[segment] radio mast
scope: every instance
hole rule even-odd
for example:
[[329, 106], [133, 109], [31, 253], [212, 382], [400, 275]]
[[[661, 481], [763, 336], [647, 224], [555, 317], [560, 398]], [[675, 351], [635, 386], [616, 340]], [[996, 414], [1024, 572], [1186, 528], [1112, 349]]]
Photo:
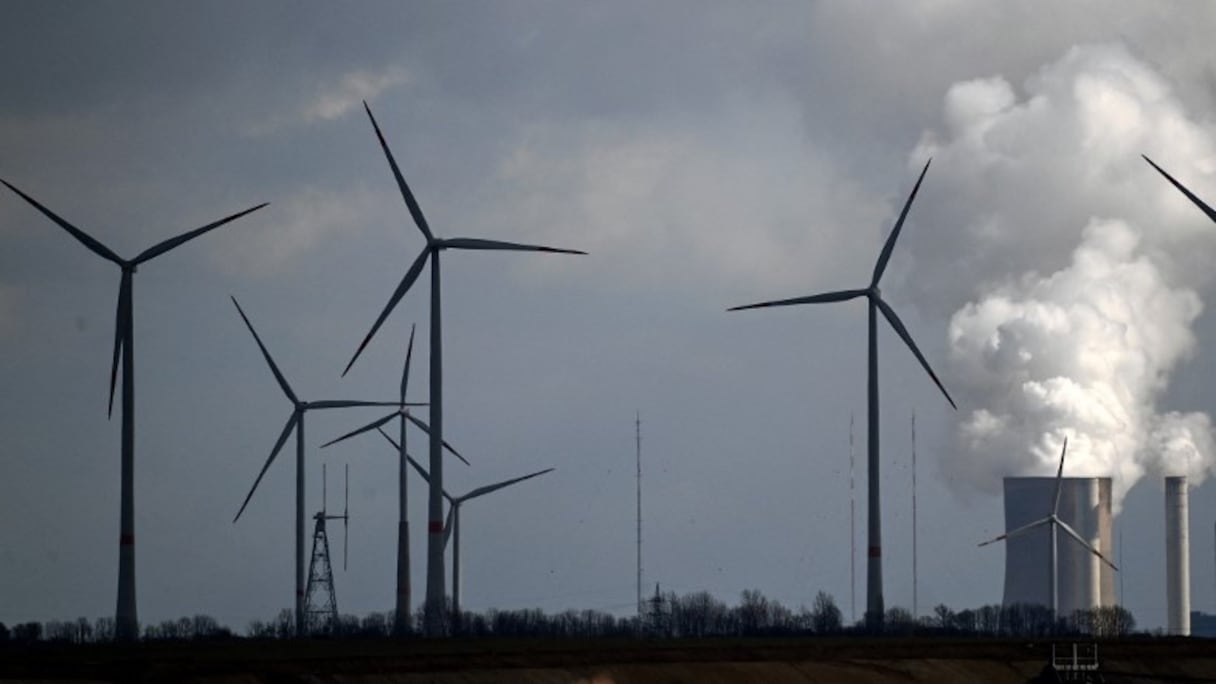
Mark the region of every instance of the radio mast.
[[636, 594], [639, 625], [643, 619], [644, 609], [642, 595], [642, 504], [641, 481], [641, 445], [640, 422], [640, 410], [635, 415], [636, 479], [636, 546], [637, 561], [636, 576]]

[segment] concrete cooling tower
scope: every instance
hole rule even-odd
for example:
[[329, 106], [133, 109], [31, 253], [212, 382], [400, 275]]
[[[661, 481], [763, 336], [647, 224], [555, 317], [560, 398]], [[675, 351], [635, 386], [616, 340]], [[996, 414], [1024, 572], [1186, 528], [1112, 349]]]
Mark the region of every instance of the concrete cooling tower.
[[[1114, 571], [1061, 530], [1057, 533], [1059, 614], [1067, 615], [1076, 610], [1115, 605]], [[1006, 540], [1006, 560], [1004, 604], [1028, 603], [1050, 606], [1050, 576], [1050, 526], [1045, 525], [1026, 534]], [[1110, 478], [1066, 478], [1061, 479], [1062, 487], [1058, 516], [1108, 558], [1112, 557], [1112, 506]], [[1052, 508], [1056, 479], [1052, 477], [1009, 477], [1004, 479], [1005, 529], [1010, 531], [1048, 516]]]

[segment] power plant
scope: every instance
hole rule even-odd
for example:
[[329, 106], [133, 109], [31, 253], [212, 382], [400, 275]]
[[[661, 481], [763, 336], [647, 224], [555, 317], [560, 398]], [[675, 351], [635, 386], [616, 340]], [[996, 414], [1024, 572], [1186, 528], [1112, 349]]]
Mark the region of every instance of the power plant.
[[[1004, 483], [1006, 534], [1006, 564], [1003, 604], [1020, 604], [1051, 605], [1051, 561], [1052, 531], [1045, 525], [1015, 536], [1009, 533], [1041, 519], [1045, 510], [1050, 510], [1056, 493], [1057, 477], [1006, 477]], [[1057, 540], [1058, 615], [1065, 616], [1073, 612], [1116, 603], [1113, 568], [1082, 546], [1067, 540]], [[1059, 481], [1059, 502], [1056, 516], [1099, 552], [1110, 558], [1112, 546], [1111, 478], [1061, 477]]]

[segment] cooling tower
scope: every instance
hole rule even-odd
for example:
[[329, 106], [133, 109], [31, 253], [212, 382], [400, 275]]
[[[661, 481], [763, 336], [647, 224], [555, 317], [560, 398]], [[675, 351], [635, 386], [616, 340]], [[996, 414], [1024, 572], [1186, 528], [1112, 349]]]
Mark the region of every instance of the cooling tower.
[[1167, 620], [1167, 632], [1173, 635], [1190, 636], [1189, 528], [1189, 501], [1186, 476], [1165, 477], [1165, 517]]
[[[1063, 532], [1058, 531], [1058, 603], [1060, 615], [1067, 615], [1076, 610], [1115, 604], [1113, 571]], [[1050, 606], [1051, 581], [1050, 572], [1050, 526], [1043, 526], [1023, 535], [1006, 540], [1005, 605], [1024, 603]], [[1112, 547], [1111, 478], [1069, 478], [1061, 479], [1061, 495], [1058, 516], [1096, 548], [1109, 557]], [[1006, 530], [1010, 531], [1048, 516], [1052, 507], [1057, 479], [1052, 477], [1009, 477], [1004, 480]]]

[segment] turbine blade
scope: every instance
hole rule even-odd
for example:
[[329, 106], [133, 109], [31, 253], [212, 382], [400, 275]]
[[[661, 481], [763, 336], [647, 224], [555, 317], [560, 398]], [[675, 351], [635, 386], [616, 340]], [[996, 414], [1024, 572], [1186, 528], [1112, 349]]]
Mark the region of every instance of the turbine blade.
[[[407, 453], [406, 457], [408, 462], [421, 477], [429, 484], [429, 475], [422, 465], [418, 463], [414, 458]], [[378, 428], [378, 432], [399, 452], [401, 447], [394, 439], [381, 429]], [[443, 496], [451, 502], [455, 499], [445, 491], [441, 490]]]
[[844, 290], [788, 299], [776, 300], [741, 306], [732, 307], [727, 311], [735, 311], [768, 307], [804, 304], [827, 303], [844, 301], [867, 295], [868, 290]]
[[1055, 491], [1053, 501], [1053, 506], [1051, 511], [1052, 515], [1058, 514], [1058, 508], [1061, 496], [1062, 488], [1062, 474], [1067, 445], [1067, 437], [1065, 437], [1061, 453], [1060, 462], [1057, 474]]
[[325, 448], [332, 445], [368, 431], [378, 428], [400, 414], [397, 411], [373, 422], [345, 434], [322, 445], [321, 448]]
[[17, 194], [51, 220], [66, 230], [89, 249], [100, 256], [120, 266], [125, 265], [125, 261], [102, 243], [87, 234], [50, 210], [16, 187], [0, 178], [1, 183]]
[[298, 404], [299, 400], [276, 364], [254, 328], [237, 301], [234, 296], [230, 296], [239, 313], [255, 340], [279, 385], [289, 399], [294, 403]]
[[124, 268], [122, 273], [116, 313], [115, 331], [109, 400], [108, 415], [112, 417], [114, 399], [117, 381], [117, 376], [123, 345], [127, 343], [126, 336], [128, 319], [130, 315], [131, 299], [132, 273]]
[[406, 404], [406, 396], [412, 357], [412, 350], [414, 341], [416, 325], [412, 323], [410, 336], [407, 348], [407, 356], [405, 362], [400, 389], [400, 403]]
[[524, 476], [485, 486], [475, 489], [457, 499], [458, 501], [462, 502], [482, 496], [514, 484], [543, 475], [554, 470], [554, 468], [549, 468], [544, 470], [532, 473]]
[[267, 206], [269, 202], [261, 204], [221, 219], [173, 238], [168, 239], [142, 252], [131, 261], [135, 264], [139, 264], [150, 260], [214, 229], [224, 225]]
[[1141, 155], [1146, 161], [1189, 199], [1194, 204], [1207, 215], [1210, 220], [1216, 222], [1216, 212], [1208, 205], [1150, 159], [1146, 155]]
[[309, 409], [331, 409], [365, 407], [396, 407], [400, 405], [396, 402], [384, 401], [339, 400], [321, 400], [306, 403]]
[[1022, 535], [1040, 526], [1050, 523], [1053, 520], [1050, 517], [1041, 519], [1015, 529], [990, 540], [978, 544], [978, 546], [985, 546], [1002, 540], [1009, 539]]
[[884, 245], [874, 270], [870, 287], [876, 287], [884, 272], [909, 210], [931, 163], [931, 157], [926, 163], [915, 185], [908, 198], [892, 231]]
[[363, 101], [365, 108], [401, 193], [409, 211], [416, 224], [429, 243], [435, 239], [421, 210], [407, 184], [383, 135], [366, 101]]
[[1080, 536], [1077, 532], [1063, 521], [1056, 518], [1055, 521], [1063, 531], [1072, 537], [1085, 548], [1116, 571], [1118, 571], [1118, 567], [1087, 541]]
[[454, 517], [457, 505], [453, 503], [449, 507], [449, 511], [444, 524], [444, 536], [443, 545], [445, 549], [449, 542], [452, 533]]
[[586, 255], [584, 251], [508, 242], [473, 238], [454, 238], [439, 240], [439, 248], [477, 250], [533, 251], [538, 252]]
[[874, 301], [893, 328], [909, 348], [944, 396], [953, 409], [957, 410], [957, 406], [944, 386], [932, 369], [916, 345], [911, 336], [892, 308], [879, 297], [875, 297]]
[[[427, 424], [410, 414], [406, 414], [406, 418], [427, 434], [430, 435], [430, 430]], [[443, 445], [449, 452], [465, 463], [466, 467], [472, 465], [444, 439]]]
[[[400, 453], [400, 444], [380, 428], [376, 427], [377, 431], [389, 442], [398, 453]], [[429, 482], [429, 478], [423, 469], [407, 454], [407, 459], [427, 482]]]
[[342, 374], [345, 377], [354, 363], [396, 305], [417, 279], [431, 252], [429, 248], [423, 250], [415, 260], [392, 295], [389, 301], [363, 340]]
[[291, 433], [298, 423], [300, 415], [300, 411], [296, 409], [292, 414], [276, 442], [268, 458], [263, 466], [233, 521], [235, 523], [239, 519], [268, 469], [287, 440]]

